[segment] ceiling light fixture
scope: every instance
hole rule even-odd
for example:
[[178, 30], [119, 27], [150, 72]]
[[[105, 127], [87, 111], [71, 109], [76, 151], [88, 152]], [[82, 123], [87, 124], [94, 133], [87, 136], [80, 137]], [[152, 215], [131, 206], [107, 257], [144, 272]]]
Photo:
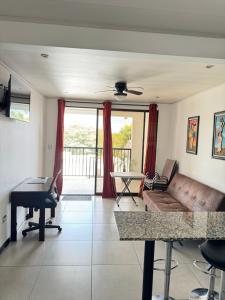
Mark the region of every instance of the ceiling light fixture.
[[50, 57], [49, 56], [49, 55], [45, 53], [41, 53], [41, 57], [46, 58]]
[[115, 93], [114, 95], [116, 100], [121, 101], [125, 99], [127, 95], [126, 93]]
[[206, 65], [206, 68], [209, 69], [213, 68], [215, 66], [213, 65]]

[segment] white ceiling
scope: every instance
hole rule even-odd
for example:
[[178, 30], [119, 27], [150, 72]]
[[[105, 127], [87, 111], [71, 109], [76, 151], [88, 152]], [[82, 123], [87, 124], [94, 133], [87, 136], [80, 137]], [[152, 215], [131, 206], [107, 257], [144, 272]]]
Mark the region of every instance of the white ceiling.
[[[213, 68], [207, 69], [205, 64], [213, 62], [207, 62], [203, 59], [155, 55], [102, 51], [56, 48], [20, 45], [0, 44], [0, 60], [20, 75], [29, 82], [39, 91], [44, 95], [48, 97], [64, 97], [74, 99], [87, 100], [114, 100], [113, 92], [95, 93], [101, 90], [106, 90], [108, 86], [113, 86], [116, 81], [123, 80], [128, 81], [128, 87], [140, 86], [144, 88], [144, 94], [140, 96], [128, 95], [127, 100], [130, 102], [146, 102], [155, 101], [163, 103], [173, 103], [194, 94], [220, 84], [225, 83], [225, 62], [221, 60], [215, 60]], [[40, 53], [46, 53], [50, 55], [47, 59], [41, 57]]]
[[200, 36], [208, 36], [225, 37], [225, 0], [128, 0], [34, 0], [9, 0], [5, 1], [1, 1], [0, 12], [0, 19], [27, 21], [44, 23], [63, 24], [79, 26], [84, 26], [104, 28], [152, 32], [175, 33]]

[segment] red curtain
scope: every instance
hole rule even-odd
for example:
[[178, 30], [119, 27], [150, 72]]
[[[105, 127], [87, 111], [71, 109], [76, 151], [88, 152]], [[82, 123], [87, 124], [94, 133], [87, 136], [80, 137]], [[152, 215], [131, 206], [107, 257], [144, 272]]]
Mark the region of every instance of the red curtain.
[[[56, 175], [59, 171], [63, 169], [63, 162], [64, 134], [64, 118], [65, 102], [63, 99], [59, 99], [58, 102], [58, 115], [57, 126], [56, 141], [55, 156], [54, 169], [53, 176], [57, 176]], [[63, 178], [62, 173], [61, 173], [58, 178], [56, 185], [57, 185], [58, 194], [61, 195], [62, 191], [63, 182]]]
[[113, 163], [112, 140], [111, 125], [111, 102], [104, 102], [103, 107], [103, 155], [104, 171], [103, 184], [103, 188], [102, 197], [105, 198], [112, 198], [116, 196], [115, 180], [110, 176], [110, 172], [113, 172], [114, 168]]
[[[147, 141], [146, 152], [144, 168], [144, 174], [148, 173], [153, 175], [153, 177], [155, 172], [156, 156], [157, 136], [158, 115], [157, 104], [150, 104], [149, 109], [148, 131]], [[141, 182], [139, 194], [142, 195], [143, 185], [143, 181]]]

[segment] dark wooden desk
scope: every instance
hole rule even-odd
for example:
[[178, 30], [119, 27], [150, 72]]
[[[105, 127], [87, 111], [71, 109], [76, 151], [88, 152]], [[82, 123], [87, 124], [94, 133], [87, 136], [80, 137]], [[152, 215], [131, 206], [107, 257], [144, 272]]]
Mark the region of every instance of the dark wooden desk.
[[[45, 183], [30, 183], [34, 178], [27, 178], [14, 189], [11, 193], [10, 199], [11, 201], [11, 241], [17, 241], [17, 206], [21, 206], [25, 208], [29, 208], [29, 215], [31, 218], [33, 208], [38, 208], [40, 214], [39, 223], [40, 221], [39, 240], [44, 242], [45, 236], [45, 227], [44, 229], [45, 221], [45, 208], [42, 203], [42, 199], [47, 198], [48, 194], [52, 180], [52, 178], [46, 178]], [[54, 209], [51, 213], [51, 217], [55, 214]]]

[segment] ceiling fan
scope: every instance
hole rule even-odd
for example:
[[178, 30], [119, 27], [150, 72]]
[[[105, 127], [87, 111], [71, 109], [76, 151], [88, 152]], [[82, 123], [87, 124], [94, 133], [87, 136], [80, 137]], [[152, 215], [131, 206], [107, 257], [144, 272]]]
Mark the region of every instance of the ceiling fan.
[[[139, 96], [143, 94], [143, 92], [131, 89], [127, 87], [127, 82], [123, 81], [120, 81], [115, 83], [115, 87], [114, 88], [110, 90], [100, 91], [98, 92], [107, 92], [111, 91], [115, 92], [114, 95], [116, 98], [118, 100], [125, 99], [123, 98], [127, 96], [127, 92], [128, 93]], [[135, 87], [134, 88], [140, 89], [144, 90], [143, 89], [142, 87]]]

